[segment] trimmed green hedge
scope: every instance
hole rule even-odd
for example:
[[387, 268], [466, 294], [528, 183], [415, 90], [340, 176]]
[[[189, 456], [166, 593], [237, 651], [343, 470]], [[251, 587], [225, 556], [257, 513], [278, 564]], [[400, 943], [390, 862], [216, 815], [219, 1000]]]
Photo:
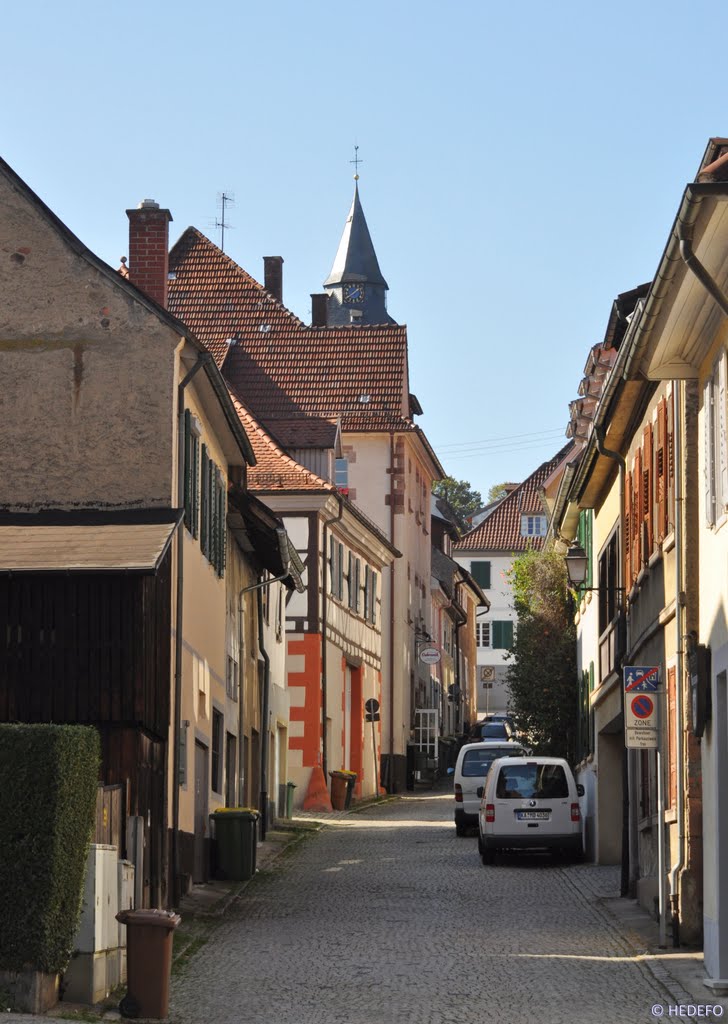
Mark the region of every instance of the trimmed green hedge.
[[86, 726], [24, 725], [0, 724], [0, 969], [19, 970], [27, 967], [52, 973], [63, 972], [69, 961], [80, 914], [86, 859], [93, 829], [100, 760], [100, 745], [97, 730]]

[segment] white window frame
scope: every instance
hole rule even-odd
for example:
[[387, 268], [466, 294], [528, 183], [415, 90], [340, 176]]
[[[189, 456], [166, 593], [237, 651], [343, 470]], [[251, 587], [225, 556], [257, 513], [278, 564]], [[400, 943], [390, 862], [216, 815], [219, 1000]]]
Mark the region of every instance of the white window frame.
[[726, 384], [728, 375], [726, 351], [723, 351], [713, 367], [711, 375], [706, 381], [704, 387], [704, 475], [706, 524], [710, 527], [716, 527], [725, 521], [728, 507], [728, 451], [726, 403]]
[[521, 536], [528, 537], [542, 537], [546, 535], [548, 525], [546, 516], [537, 514], [530, 515], [522, 514], [521, 519]]
[[491, 623], [487, 620], [476, 621], [476, 646], [482, 649], [491, 648]]

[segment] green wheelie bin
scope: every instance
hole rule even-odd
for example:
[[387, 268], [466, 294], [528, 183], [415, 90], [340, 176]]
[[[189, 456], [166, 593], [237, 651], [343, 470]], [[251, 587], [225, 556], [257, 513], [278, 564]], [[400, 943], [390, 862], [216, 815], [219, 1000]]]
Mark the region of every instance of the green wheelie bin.
[[217, 863], [219, 876], [224, 879], [244, 881], [251, 878], [256, 870], [257, 834], [258, 811], [250, 808], [235, 807], [237, 808], [222, 808], [212, 813], [210, 817], [214, 822], [217, 847]]

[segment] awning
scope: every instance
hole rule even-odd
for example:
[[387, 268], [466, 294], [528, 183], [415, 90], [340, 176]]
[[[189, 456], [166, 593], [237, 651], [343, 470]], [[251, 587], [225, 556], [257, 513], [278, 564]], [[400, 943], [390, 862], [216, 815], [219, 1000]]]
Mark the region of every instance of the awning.
[[177, 522], [151, 523], [131, 523], [71, 525], [0, 525], [0, 574], [28, 572], [118, 572], [155, 573], [170, 544]]

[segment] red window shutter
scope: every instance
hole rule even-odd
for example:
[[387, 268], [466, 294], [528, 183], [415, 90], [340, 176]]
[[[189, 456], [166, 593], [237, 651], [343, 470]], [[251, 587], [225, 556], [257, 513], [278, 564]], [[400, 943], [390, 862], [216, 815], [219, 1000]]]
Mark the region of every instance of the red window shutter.
[[676, 808], [677, 792], [677, 773], [678, 769], [676, 749], [677, 745], [676, 738], [676, 670], [674, 666], [668, 669], [667, 688], [667, 743], [668, 747], [667, 756], [668, 774], [666, 800], [666, 807], [671, 808]]
[[655, 467], [656, 507], [657, 514], [656, 525], [656, 539], [658, 543], [662, 542], [667, 533], [667, 457], [666, 446], [667, 424], [667, 404], [663, 398], [658, 404], [657, 419], [657, 439]]
[[631, 569], [632, 533], [631, 532], [631, 510], [632, 488], [632, 477], [631, 473], [627, 472], [625, 480], [624, 509], [624, 544], [625, 556], [624, 577], [625, 585], [629, 588], [632, 580]]
[[643, 517], [642, 512], [643, 508], [642, 491], [643, 484], [642, 475], [642, 465], [641, 448], [635, 452], [633, 471], [633, 560], [632, 569], [634, 578], [641, 572], [643, 559], [642, 542], [642, 525]]
[[674, 525], [675, 512], [674, 505], [674, 479], [675, 475], [674, 456], [674, 394], [669, 397], [667, 404], [666, 430], [667, 468], [666, 509], [666, 534]]
[[653, 490], [653, 436], [652, 425], [648, 423], [643, 434], [643, 512], [645, 527], [645, 539], [646, 549], [644, 553], [645, 562], [649, 559], [653, 551], [653, 503], [654, 499]]

